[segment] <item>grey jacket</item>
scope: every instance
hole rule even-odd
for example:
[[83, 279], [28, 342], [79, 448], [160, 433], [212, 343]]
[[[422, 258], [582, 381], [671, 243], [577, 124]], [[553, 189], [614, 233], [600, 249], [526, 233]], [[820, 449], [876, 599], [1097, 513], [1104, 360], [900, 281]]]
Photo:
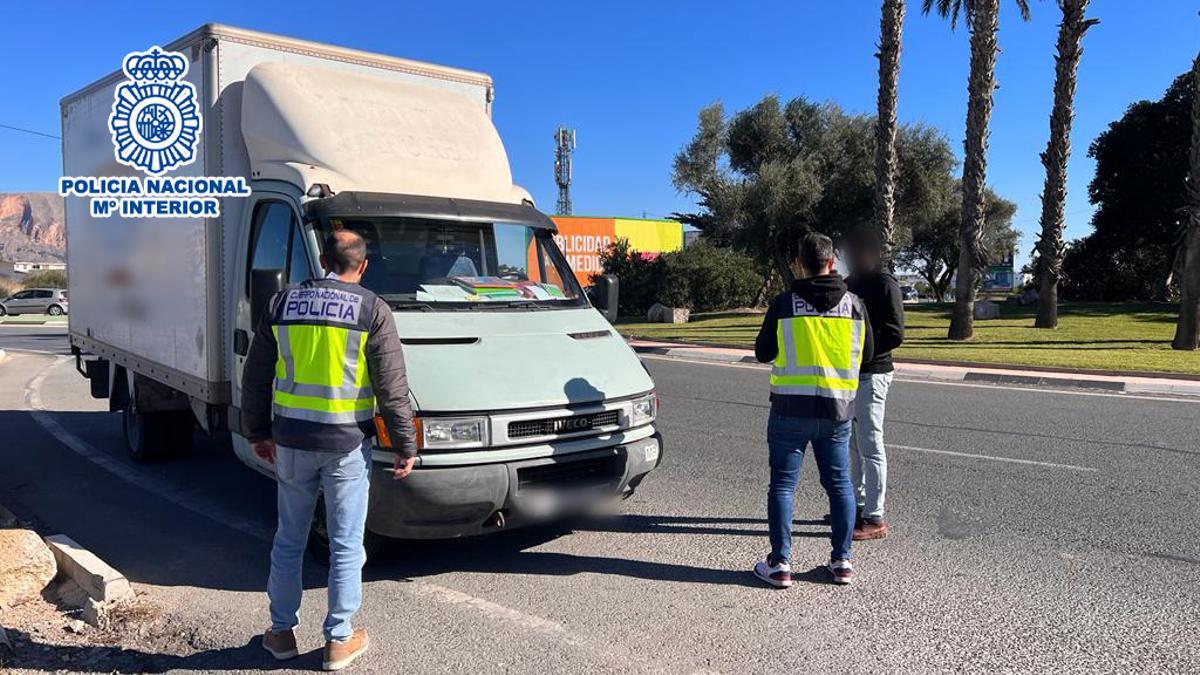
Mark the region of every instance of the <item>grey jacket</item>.
[[[335, 425], [272, 416], [272, 401], [278, 345], [271, 327], [279, 321], [281, 299], [287, 294], [287, 289], [273, 297], [266, 314], [259, 323], [243, 368], [242, 383], [241, 432], [251, 442], [272, 438], [281, 445], [306, 450], [334, 452], [347, 452], [357, 448], [366, 439], [375, 435], [374, 423]], [[406, 457], [415, 456], [417, 451], [413, 419], [403, 355], [392, 312], [386, 302], [361, 286], [329, 278], [304, 281], [302, 287], [329, 286], [363, 296], [362, 328], [367, 330], [366, 359], [377, 408], [396, 451]]]

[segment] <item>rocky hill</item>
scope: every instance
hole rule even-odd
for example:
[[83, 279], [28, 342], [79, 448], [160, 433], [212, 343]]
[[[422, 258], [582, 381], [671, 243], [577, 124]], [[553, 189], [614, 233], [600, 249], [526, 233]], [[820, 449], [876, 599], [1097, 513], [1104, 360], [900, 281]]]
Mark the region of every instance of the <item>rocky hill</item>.
[[63, 198], [55, 193], [43, 192], [24, 193], [0, 193], [0, 260], [42, 262], [65, 261], [65, 227]]

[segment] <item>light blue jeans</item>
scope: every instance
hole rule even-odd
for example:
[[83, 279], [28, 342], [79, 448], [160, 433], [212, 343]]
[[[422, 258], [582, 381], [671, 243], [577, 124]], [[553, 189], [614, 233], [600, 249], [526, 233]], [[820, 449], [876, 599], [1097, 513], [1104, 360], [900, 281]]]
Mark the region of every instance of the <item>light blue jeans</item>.
[[326, 640], [344, 640], [352, 634], [351, 619], [362, 603], [361, 570], [366, 558], [363, 541], [368, 501], [370, 448], [366, 445], [347, 453], [316, 452], [276, 446], [276, 464], [278, 524], [272, 547], [268, 590], [272, 630], [279, 631], [298, 626], [303, 587], [302, 562], [318, 495], [323, 492], [329, 538], [328, 612], [322, 629]]
[[851, 478], [855, 488], [858, 507], [866, 518], [879, 519], [884, 518], [887, 474], [887, 462], [884, 441], [883, 428], [887, 395], [893, 378], [893, 373], [861, 375], [855, 401], [855, 423], [850, 445]]

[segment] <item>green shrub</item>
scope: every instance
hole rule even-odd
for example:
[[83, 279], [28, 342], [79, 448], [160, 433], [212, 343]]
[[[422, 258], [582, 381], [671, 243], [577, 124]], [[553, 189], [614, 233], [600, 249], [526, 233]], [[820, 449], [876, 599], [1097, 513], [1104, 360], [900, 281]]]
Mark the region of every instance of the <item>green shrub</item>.
[[619, 237], [610, 248], [601, 253], [601, 264], [605, 274], [617, 275], [619, 282], [619, 294], [618, 311], [621, 316], [644, 316], [651, 305], [657, 302], [657, 296], [664, 274], [664, 270], [661, 258], [647, 259], [631, 247], [627, 239]]
[[659, 258], [663, 271], [654, 296], [657, 302], [669, 307], [680, 308], [691, 308], [693, 304], [693, 299], [690, 282], [685, 271], [672, 266], [663, 256]]
[[687, 298], [690, 302], [689, 306], [697, 312], [715, 311], [753, 306], [763, 283], [763, 272], [754, 260], [729, 248], [721, 248], [700, 240], [680, 250], [662, 255], [662, 259], [670, 275], [682, 277], [687, 287]]
[[681, 250], [664, 254], [653, 259], [647, 259], [630, 247], [626, 239], [619, 240], [600, 256], [604, 273], [619, 276], [619, 313], [625, 316], [644, 316], [649, 307], [657, 302], [670, 307], [688, 308], [703, 312], [753, 306], [763, 283], [763, 270], [750, 258], [727, 248], [717, 247], [702, 241], [694, 243]]
[[22, 281], [22, 285], [26, 288], [67, 288], [68, 280], [67, 273], [62, 270], [41, 270], [26, 274]]

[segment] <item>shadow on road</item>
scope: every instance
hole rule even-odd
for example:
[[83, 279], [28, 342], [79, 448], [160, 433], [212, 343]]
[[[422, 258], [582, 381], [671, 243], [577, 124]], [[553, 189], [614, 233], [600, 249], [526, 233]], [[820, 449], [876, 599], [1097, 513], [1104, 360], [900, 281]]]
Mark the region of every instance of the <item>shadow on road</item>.
[[[33, 462], [26, 447], [19, 471], [0, 479], [0, 486], [40, 515], [55, 529], [69, 532], [136, 582], [173, 587], [181, 586], [238, 591], [264, 591], [270, 545], [222, 523], [222, 516], [253, 524], [261, 531], [272, 532], [275, 515], [273, 482], [240, 464], [225, 445], [198, 434], [196, 447], [187, 455], [148, 465], [136, 464], [124, 456], [118, 415], [104, 412], [54, 412], [54, 419], [104, 456], [103, 460], [130, 479], [117, 478], [59, 443], [22, 411], [0, 411], [0, 426], [36, 442]], [[504, 574], [569, 575], [595, 573], [654, 580], [743, 585], [751, 584], [743, 570], [726, 570], [623, 558], [618, 550], [610, 557], [528, 550], [574, 531], [693, 536], [741, 536], [766, 538], [765, 520], [755, 518], [648, 515], [599, 515], [456, 541], [392, 542], [367, 569], [367, 579], [417, 578], [459, 571]], [[305, 566], [305, 588], [324, 587], [326, 568], [309, 557]], [[829, 536], [820, 521], [800, 520], [794, 536], [820, 538]], [[201, 507], [189, 510], [162, 494]], [[201, 515], [210, 504], [213, 517]]]
[[242, 646], [209, 649], [182, 656], [124, 647], [98, 645], [90, 646], [45, 644], [33, 642], [31, 636], [20, 630], [8, 629], [9, 636], [14, 645], [14, 652], [0, 660], [0, 671], [10, 667], [22, 672], [57, 672], [102, 673], [121, 672], [158, 673], [182, 671], [294, 671], [299, 670], [322, 671], [322, 649], [313, 649], [289, 661], [277, 661], [261, 648], [261, 636], [256, 636]]
[[[576, 531], [616, 532], [644, 534], [729, 535], [767, 538], [766, 529], [711, 527], [724, 523], [766, 525], [763, 519], [673, 516], [612, 515], [579, 517], [565, 522], [531, 527], [478, 538], [447, 541], [391, 541], [370, 563], [364, 573], [366, 580], [428, 577], [450, 572], [567, 576], [588, 573], [622, 576], [647, 580], [756, 587], [760, 585], [746, 570], [695, 566], [673, 562], [658, 562], [621, 557], [619, 549], [614, 549], [614, 556], [593, 556], [531, 549]], [[792, 534], [802, 537], [827, 538], [828, 530], [799, 530]], [[820, 520], [795, 521], [797, 525], [823, 526]]]
[[[202, 514], [210, 504], [260, 527], [269, 527], [275, 519], [273, 482], [242, 466], [223, 445], [198, 434], [195, 448], [187, 455], [148, 465], [138, 465], [124, 455], [119, 415], [105, 412], [52, 412], [51, 418], [71, 434], [72, 443], [97, 456], [86, 458], [49, 433], [26, 411], [0, 410], [0, 427], [13, 442], [0, 444], [0, 499], [17, 513], [31, 517], [46, 532], [67, 534], [137, 583], [244, 591], [263, 590], [268, 566], [268, 544]], [[197, 511], [181, 507], [179, 500], [198, 506]], [[323, 575], [313, 575], [312, 585], [323, 584]]]
[[[124, 456], [118, 415], [101, 412], [55, 412], [54, 418], [83, 441], [104, 453], [103, 460], [130, 479], [118, 478], [55, 441], [24, 411], [0, 411], [0, 428], [12, 429], [19, 437], [36, 438], [34, 460], [14, 464], [20, 468], [0, 480], [0, 491], [6, 491], [58, 531], [65, 531], [102, 556], [133, 581], [152, 585], [263, 592], [269, 560], [269, 543], [223, 524], [224, 517], [248, 523], [269, 534], [275, 519], [273, 482], [240, 464], [223, 443], [197, 435], [196, 447], [187, 455], [148, 465], [136, 464]], [[574, 531], [687, 536], [742, 536], [766, 539], [765, 520], [757, 518], [616, 514], [580, 517], [561, 523], [525, 528], [481, 537], [447, 541], [393, 541], [367, 566], [367, 580], [415, 578], [462, 571], [483, 573], [565, 575], [596, 573], [653, 580], [742, 585], [751, 585], [743, 570], [726, 570], [625, 558], [618, 549], [611, 557], [529, 550]], [[318, 588], [325, 586], [326, 566], [306, 557], [305, 587]], [[825, 538], [829, 532], [819, 520], [798, 520], [794, 537]], [[182, 500], [199, 508], [187, 509], [176, 503]], [[213, 518], [202, 515], [210, 505]]]
[[[577, 520], [571, 524], [578, 530], [648, 534], [681, 534], [753, 536], [767, 538], [766, 519], [691, 516], [631, 515], [596, 516]], [[824, 538], [829, 536], [828, 531], [794, 530], [792, 536], [810, 538]], [[824, 526], [824, 522], [820, 520], [794, 520], [793, 525], [812, 526]], [[727, 526], [729, 525], [761, 525], [761, 529]]]

